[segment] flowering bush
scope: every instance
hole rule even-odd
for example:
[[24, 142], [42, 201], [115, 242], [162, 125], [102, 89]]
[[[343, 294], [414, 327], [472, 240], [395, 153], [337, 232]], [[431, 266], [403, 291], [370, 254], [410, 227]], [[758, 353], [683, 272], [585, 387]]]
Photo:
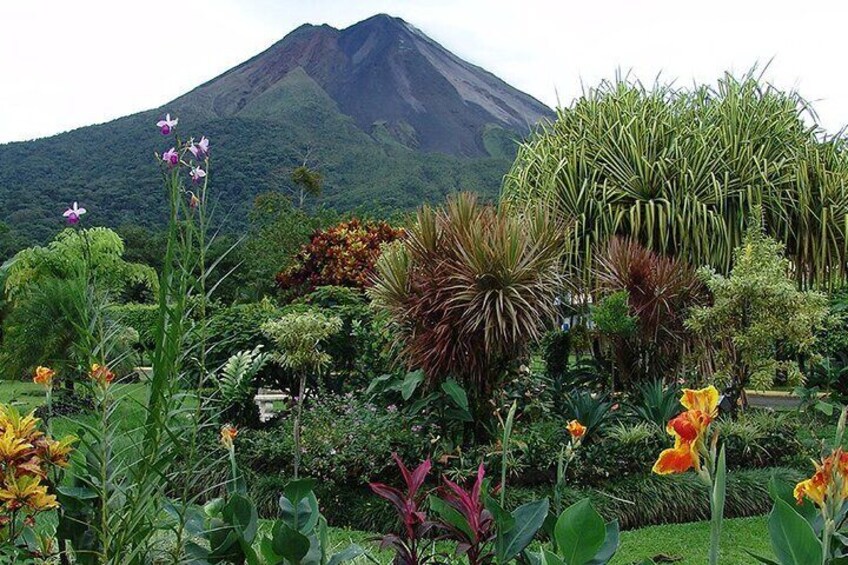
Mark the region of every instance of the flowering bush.
[[311, 291], [320, 286], [341, 286], [363, 288], [368, 286], [383, 244], [392, 242], [402, 237], [405, 231], [401, 228], [395, 228], [385, 222], [370, 222], [353, 219], [324, 230], [317, 230], [311, 237], [310, 243], [304, 246], [298, 254], [294, 265], [289, 269], [278, 274], [276, 280], [279, 288], [300, 294]]
[[[75, 438], [70, 436], [60, 440], [54, 440], [40, 430], [40, 420], [31, 413], [23, 417], [13, 406], [1, 405], [0, 410], [0, 505], [0, 545], [10, 545], [25, 544], [20, 549], [34, 556], [45, 557], [45, 543], [40, 547], [32, 547], [30, 541], [37, 538], [33, 530], [38, 515], [59, 508], [54, 489], [67, 465]], [[42, 367], [37, 376], [42, 380], [53, 379], [50, 370]]]

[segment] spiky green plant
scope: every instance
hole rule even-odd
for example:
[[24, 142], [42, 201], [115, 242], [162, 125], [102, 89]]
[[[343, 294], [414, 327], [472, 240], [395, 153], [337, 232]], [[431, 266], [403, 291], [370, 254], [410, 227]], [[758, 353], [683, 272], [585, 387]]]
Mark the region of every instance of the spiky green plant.
[[566, 242], [561, 251], [572, 283], [591, 290], [593, 255], [614, 235], [625, 235], [656, 251], [685, 258], [693, 265], [709, 264], [721, 273], [730, 270], [733, 249], [740, 244], [752, 206], [763, 204], [767, 231], [785, 244], [799, 285], [828, 284], [845, 278], [848, 251], [848, 155], [842, 136], [823, 140], [808, 103], [795, 92], [784, 92], [766, 84], [752, 71], [738, 78], [727, 73], [716, 85], [682, 90], [658, 83], [651, 88], [625, 79], [607, 82], [587, 91], [569, 107], [559, 109], [555, 122], [544, 125], [520, 147], [514, 166], [505, 178], [502, 199], [520, 207], [549, 201], [555, 214], [568, 228]]

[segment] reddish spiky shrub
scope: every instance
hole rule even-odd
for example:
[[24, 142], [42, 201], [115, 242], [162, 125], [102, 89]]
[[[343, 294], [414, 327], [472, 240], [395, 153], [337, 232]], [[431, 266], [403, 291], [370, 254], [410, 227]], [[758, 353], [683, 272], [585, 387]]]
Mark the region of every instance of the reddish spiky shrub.
[[687, 347], [691, 344], [691, 336], [683, 325], [689, 308], [702, 303], [706, 297], [706, 290], [692, 267], [683, 260], [665, 256], [649, 250], [633, 240], [613, 237], [604, 253], [597, 253], [596, 270], [598, 293], [601, 297], [622, 291], [627, 291], [629, 312], [636, 320], [636, 331], [630, 336], [609, 336], [620, 379], [625, 386], [631, 386], [638, 381], [663, 375], [674, 375], [679, 366]]
[[403, 236], [404, 232], [403, 228], [395, 228], [385, 222], [364, 222], [357, 219], [353, 219], [324, 230], [318, 230], [313, 233], [309, 243], [303, 247], [296, 257], [294, 266], [276, 276], [277, 285], [280, 289], [299, 294], [307, 293], [321, 286], [340, 286], [358, 288], [364, 288], [368, 285], [373, 272], [375, 263], [380, 254], [382, 244], [394, 241]]
[[554, 299], [560, 288], [558, 268], [560, 233], [543, 208], [539, 208], [520, 216], [481, 203], [471, 194], [460, 194], [451, 198], [440, 210], [424, 206], [402, 242], [388, 247], [377, 263], [378, 278], [369, 292], [376, 302], [387, 309], [405, 347], [403, 353], [409, 368], [422, 368], [432, 386], [450, 377], [460, 379], [478, 408], [483, 407], [502, 381], [507, 367], [526, 353], [528, 345], [539, 338], [554, 316]]

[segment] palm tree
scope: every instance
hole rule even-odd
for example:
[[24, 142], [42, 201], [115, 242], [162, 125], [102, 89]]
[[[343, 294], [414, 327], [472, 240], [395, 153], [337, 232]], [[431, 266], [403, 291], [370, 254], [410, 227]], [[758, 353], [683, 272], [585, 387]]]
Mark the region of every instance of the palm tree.
[[591, 290], [593, 255], [615, 235], [630, 237], [653, 251], [678, 256], [695, 265], [707, 264], [724, 273], [731, 267], [732, 251], [742, 240], [751, 209], [762, 204], [765, 229], [786, 244], [798, 286], [825, 285], [845, 279], [848, 220], [848, 157], [842, 137], [824, 138], [806, 101], [795, 92], [784, 92], [763, 84], [753, 71], [740, 78], [726, 75], [715, 86], [686, 90], [658, 84], [649, 90], [640, 83], [620, 79], [589, 90], [569, 107], [559, 109], [556, 121], [544, 125], [519, 148], [517, 159], [505, 179], [502, 200], [520, 207], [548, 202], [554, 214], [568, 229], [561, 253], [572, 284]]

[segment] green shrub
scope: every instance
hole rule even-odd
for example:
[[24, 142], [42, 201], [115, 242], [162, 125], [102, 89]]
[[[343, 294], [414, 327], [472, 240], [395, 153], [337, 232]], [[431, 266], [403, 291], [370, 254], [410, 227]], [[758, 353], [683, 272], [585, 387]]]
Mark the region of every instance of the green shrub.
[[[251, 350], [258, 345], [264, 345], [266, 351], [273, 350], [273, 345], [260, 329], [263, 324], [290, 314], [313, 311], [331, 317], [342, 319], [342, 330], [327, 340], [325, 349], [332, 359], [329, 370], [324, 372], [324, 385], [336, 393], [364, 387], [369, 380], [385, 368], [388, 363], [384, 358], [376, 367], [370, 365], [369, 360], [378, 358], [377, 352], [387, 348], [392, 339], [382, 322], [376, 322], [374, 313], [362, 292], [340, 287], [322, 287], [286, 306], [280, 306], [268, 299], [257, 302], [220, 308], [211, 315], [207, 328], [207, 340], [211, 348], [207, 363], [213, 369], [222, 366], [235, 352]], [[263, 386], [286, 390], [292, 385], [293, 377], [288, 370], [269, 364], [259, 373], [258, 382]]]
[[[426, 456], [425, 443], [413, 428], [415, 423], [406, 420], [401, 424], [397, 411], [370, 403], [359, 395], [329, 395], [313, 403], [306, 408], [303, 415], [302, 455], [301, 464], [304, 475], [319, 479], [322, 499], [332, 496], [332, 490], [339, 486], [364, 484], [367, 479], [380, 477], [386, 470], [393, 467], [390, 454], [397, 451], [405, 460], [416, 460]], [[262, 430], [243, 430], [238, 437], [238, 454], [242, 466], [262, 475], [274, 475], [291, 476], [293, 460], [292, 418], [282, 418], [275, 426]]]
[[137, 345], [140, 350], [145, 352], [154, 350], [154, 334], [158, 313], [158, 309], [157, 305], [151, 304], [146, 304], [128, 303], [130, 304], [113, 305], [108, 308], [108, 314], [116, 321], [136, 331], [138, 335], [138, 340]]
[[[601, 489], [565, 488], [563, 502], [567, 506], [587, 496], [606, 520], [618, 519], [622, 529], [633, 529], [655, 524], [682, 523], [709, 519], [710, 514], [707, 488], [694, 473], [669, 476], [645, 475], [611, 483]], [[363, 485], [336, 489], [330, 497], [323, 499], [325, 516], [332, 525], [374, 531], [392, 531], [397, 525], [395, 512], [389, 505], [372, 494]], [[768, 492], [768, 484], [772, 475], [785, 482], [794, 483], [802, 477], [799, 472], [784, 468], [735, 471], [727, 476], [726, 519], [764, 514], [771, 508], [772, 500]], [[507, 508], [514, 508], [523, 503], [550, 495], [550, 487], [539, 488], [512, 487], [507, 490]], [[265, 498], [274, 498], [272, 489]], [[269, 490], [277, 483], [269, 482]]]
[[728, 466], [732, 469], [745, 468], [760, 468], [778, 466], [792, 466], [807, 462], [807, 450], [797, 438], [801, 427], [801, 420], [796, 412], [777, 412], [770, 410], [748, 410], [740, 414], [737, 420], [723, 419], [718, 422], [719, 433], [726, 445]]
[[594, 394], [585, 390], [573, 389], [564, 401], [564, 409], [563, 414], [567, 420], [576, 419], [587, 428], [585, 441], [590, 441], [603, 432], [606, 426], [611, 423], [615, 415], [612, 411], [613, 403], [606, 394]]
[[680, 400], [681, 392], [679, 388], [666, 386], [662, 379], [653, 379], [653, 380], [638, 384], [631, 398], [630, 410], [638, 420], [655, 426], [659, 429], [665, 429], [668, 422], [683, 410]]

